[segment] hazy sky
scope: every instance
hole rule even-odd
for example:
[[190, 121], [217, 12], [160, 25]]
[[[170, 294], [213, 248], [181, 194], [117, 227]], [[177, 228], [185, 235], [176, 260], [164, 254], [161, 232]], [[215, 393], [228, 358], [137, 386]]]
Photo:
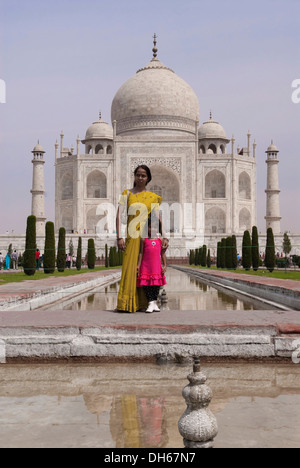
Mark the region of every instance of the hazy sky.
[[264, 232], [266, 174], [265, 151], [272, 140], [279, 147], [282, 229], [300, 233], [299, 201], [300, 157], [299, 147], [300, 104], [296, 105], [291, 100], [293, 80], [300, 78], [299, 56], [300, 50], [300, 0], [254, 0], [250, 1], [230, 0], [161, 0], [157, 2], [142, 0], [0, 0], [0, 79], [5, 80], [7, 88], [7, 103], [0, 105], [0, 148], [1, 162], [0, 233], [13, 230], [24, 233], [26, 218], [31, 209], [32, 157], [31, 151], [39, 139], [46, 152], [46, 214], [49, 220], [54, 220], [54, 144], [64, 129], [66, 146], [76, 145], [77, 134], [83, 139], [88, 126], [97, 119], [100, 109], [105, 120], [110, 122], [110, 108], [114, 96], [121, 85], [152, 58], [152, 36], [155, 31], [158, 35], [159, 59], [190, 84], [199, 98], [202, 122], [208, 119], [211, 108], [214, 116], [224, 127], [229, 138], [234, 134], [239, 146], [246, 146], [246, 133], [250, 130], [258, 145], [258, 206], [259, 228]]

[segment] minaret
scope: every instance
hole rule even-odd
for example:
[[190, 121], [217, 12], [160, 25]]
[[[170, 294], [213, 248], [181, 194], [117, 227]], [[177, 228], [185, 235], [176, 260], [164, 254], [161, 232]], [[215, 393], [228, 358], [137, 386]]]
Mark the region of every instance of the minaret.
[[278, 166], [279, 162], [278, 155], [279, 151], [272, 141], [269, 147], [266, 152], [267, 156], [267, 187], [266, 191], [267, 197], [267, 202], [266, 221], [267, 229], [272, 228], [275, 235], [281, 233], [281, 224], [280, 207], [280, 203], [279, 194], [280, 196], [279, 181]]
[[45, 236], [45, 223], [46, 219], [45, 214], [45, 205], [44, 196], [45, 192], [44, 177], [44, 166], [45, 162], [44, 157], [45, 152], [39, 142], [32, 151], [33, 155], [33, 161], [32, 159], [33, 168], [33, 181], [31, 193], [32, 193], [32, 215], [36, 216], [37, 220], [36, 228], [36, 232], [37, 236]]

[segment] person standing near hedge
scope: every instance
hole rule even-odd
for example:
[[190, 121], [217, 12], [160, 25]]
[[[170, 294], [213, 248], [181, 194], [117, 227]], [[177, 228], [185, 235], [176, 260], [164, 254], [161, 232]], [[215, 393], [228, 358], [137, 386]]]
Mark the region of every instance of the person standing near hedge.
[[40, 267], [40, 252], [38, 248], [36, 251], [36, 270], [39, 271]]
[[3, 268], [4, 259], [2, 254], [0, 251], [0, 272]]
[[11, 260], [12, 258], [12, 266], [13, 270], [17, 270], [18, 268], [18, 255], [16, 250], [15, 250], [12, 255]]
[[7, 252], [6, 259], [6, 270], [10, 270], [10, 269], [11, 258], [9, 252]]

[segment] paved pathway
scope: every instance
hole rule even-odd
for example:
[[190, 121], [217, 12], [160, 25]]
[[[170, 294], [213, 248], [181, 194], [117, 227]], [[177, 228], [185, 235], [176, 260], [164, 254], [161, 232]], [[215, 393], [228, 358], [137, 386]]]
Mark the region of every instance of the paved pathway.
[[[99, 278], [104, 278], [113, 272], [117, 272], [121, 270], [106, 270], [62, 277], [54, 277], [49, 276], [48, 278], [39, 280], [28, 280], [21, 282], [2, 284], [0, 280], [0, 305], [4, 302], [17, 300], [28, 299], [35, 296], [38, 293], [45, 294], [58, 288], [74, 286]], [[0, 279], [1, 281], [1, 274]]]

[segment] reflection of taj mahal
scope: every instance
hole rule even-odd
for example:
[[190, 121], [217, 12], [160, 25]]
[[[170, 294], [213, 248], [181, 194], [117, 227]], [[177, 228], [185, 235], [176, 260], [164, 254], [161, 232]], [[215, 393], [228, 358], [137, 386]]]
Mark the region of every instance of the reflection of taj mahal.
[[[207, 243], [216, 244], [217, 239], [234, 233], [239, 235], [256, 224], [256, 144], [251, 145], [251, 135], [248, 133], [246, 147], [235, 149], [235, 139], [228, 139], [222, 126], [214, 120], [212, 115], [199, 129], [200, 114], [198, 99], [192, 88], [169, 68], [157, 59], [156, 36], [151, 63], [141, 69], [120, 88], [113, 100], [111, 115], [113, 127], [100, 118], [89, 127], [84, 140], [77, 139], [77, 148], [65, 148], [63, 132], [61, 136], [61, 144], [56, 143], [56, 230], [63, 225], [69, 233], [92, 236], [96, 234], [96, 226], [101, 217], [97, 213], [98, 204], [109, 203], [116, 205], [123, 190], [132, 186], [133, 171], [140, 163], [150, 166], [153, 178], [148, 188], [163, 197], [164, 202], [188, 204], [192, 212], [192, 221], [187, 224], [183, 216], [180, 222], [184, 233], [193, 231]], [[280, 233], [279, 193], [278, 186], [272, 187], [278, 168], [278, 164], [272, 164], [274, 174], [270, 176], [270, 183], [268, 196], [270, 200], [267, 224], [276, 228], [275, 235]], [[173, 239], [173, 255], [186, 256], [186, 247]], [[268, 149], [268, 156], [274, 154], [277, 162], [277, 148], [273, 146]], [[171, 219], [171, 231], [176, 229]], [[82, 155], [81, 142], [85, 149]]]

